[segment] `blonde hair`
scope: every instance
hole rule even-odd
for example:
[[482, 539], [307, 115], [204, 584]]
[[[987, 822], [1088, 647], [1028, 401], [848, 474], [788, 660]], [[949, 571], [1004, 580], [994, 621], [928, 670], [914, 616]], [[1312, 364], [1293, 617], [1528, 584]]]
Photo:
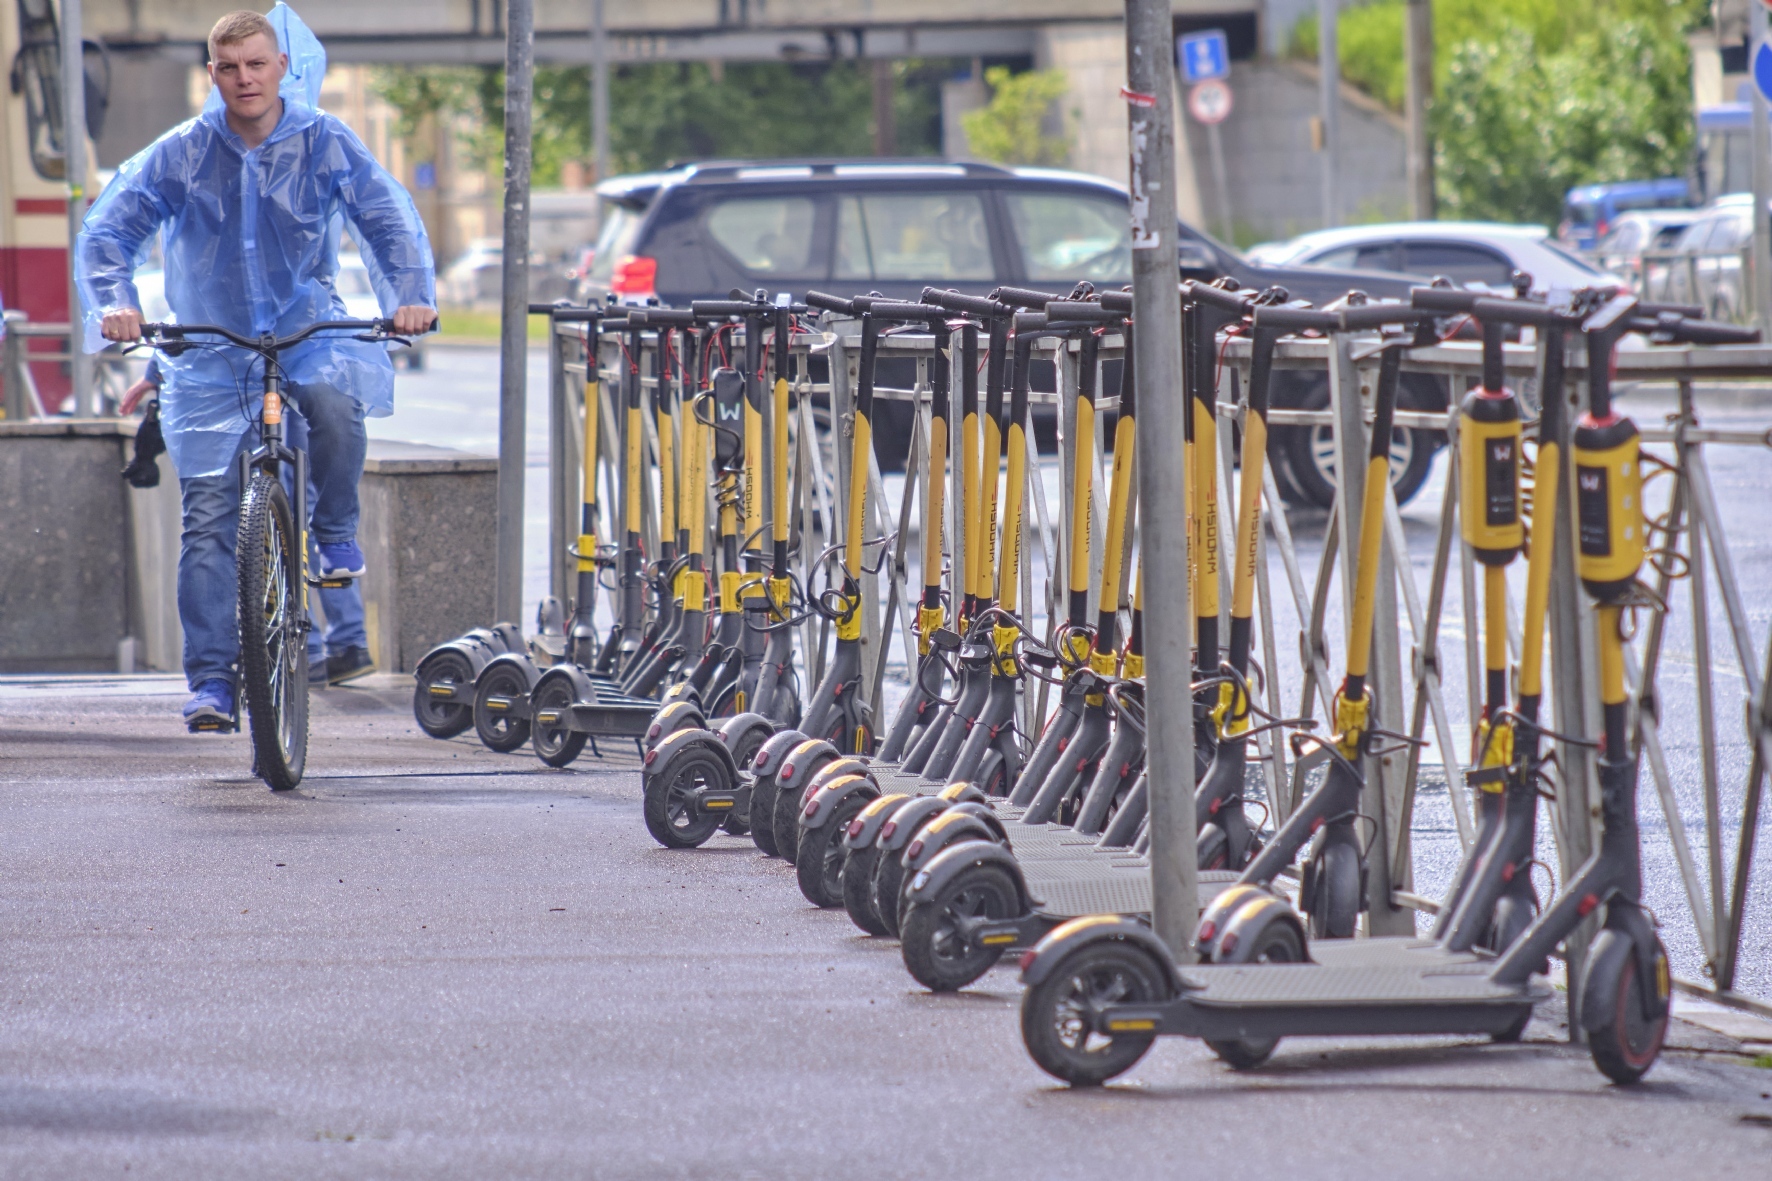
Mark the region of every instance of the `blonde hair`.
[[269, 39], [274, 48], [278, 46], [278, 39], [274, 28], [264, 15], [249, 10], [240, 10], [223, 15], [212, 28], [208, 36], [208, 55], [213, 61], [220, 46], [239, 44], [261, 33]]

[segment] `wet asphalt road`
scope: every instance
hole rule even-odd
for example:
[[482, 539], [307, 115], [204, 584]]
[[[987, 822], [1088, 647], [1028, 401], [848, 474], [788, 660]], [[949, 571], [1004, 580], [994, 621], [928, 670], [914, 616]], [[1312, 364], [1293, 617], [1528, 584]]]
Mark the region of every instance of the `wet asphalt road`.
[[309, 780], [278, 796], [247, 776], [244, 738], [182, 735], [175, 681], [0, 683], [0, 830], [6, 833], [0, 912], [0, 1177], [43, 1177], [1174, 1177], [1178, 1175], [1488, 1178], [1527, 1168], [1563, 1176], [1763, 1178], [1772, 1145], [1772, 1073], [1721, 1053], [1733, 1044], [1687, 1025], [1643, 1088], [1614, 1089], [1562, 1037], [1552, 1005], [1518, 1048], [1421, 1038], [1361, 1044], [1295, 1039], [1262, 1071], [1235, 1076], [1193, 1042], [1165, 1041], [1116, 1088], [1073, 1094], [1051, 1085], [1020, 1048], [1014, 975], [1001, 969], [961, 996], [933, 997], [912, 986], [891, 943], [860, 937], [842, 914], [808, 909], [786, 868], [733, 837], [688, 854], [659, 850], [643, 831], [632, 754], [585, 759], [566, 773], [417, 733], [398, 681], [317, 697]]

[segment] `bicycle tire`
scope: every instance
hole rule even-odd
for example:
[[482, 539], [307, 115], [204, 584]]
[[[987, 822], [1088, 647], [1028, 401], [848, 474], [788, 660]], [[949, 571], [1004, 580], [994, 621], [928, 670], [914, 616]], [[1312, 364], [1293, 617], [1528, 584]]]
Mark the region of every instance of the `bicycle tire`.
[[241, 694], [248, 715], [255, 773], [274, 790], [291, 790], [302, 780], [308, 736], [308, 675], [301, 557], [293, 528], [291, 507], [280, 480], [263, 471], [254, 471], [243, 496], [236, 545]]

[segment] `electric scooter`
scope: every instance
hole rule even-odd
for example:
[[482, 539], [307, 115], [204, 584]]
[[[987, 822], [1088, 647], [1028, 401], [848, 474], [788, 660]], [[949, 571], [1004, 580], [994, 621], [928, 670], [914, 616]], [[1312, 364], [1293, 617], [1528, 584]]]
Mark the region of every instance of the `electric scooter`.
[[[1597, 607], [1604, 733], [1600, 760], [1602, 831], [1599, 847], [1538, 918], [1498, 954], [1442, 939], [1397, 938], [1308, 943], [1300, 917], [1279, 897], [1248, 892], [1222, 926], [1202, 924], [1196, 940], [1213, 958], [1207, 963], [1182, 968], [1153, 931], [1127, 919], [1105, 916], [1069, 922], [1050, 933], [1023, 961], [1022, 1038], [1037, 1065], [1072, 1085], [1095, 1085], [1129, 1069], [1162, 1033], [1200, 1037], [1233, 1066], [1247, 1068], [1265, 1060], [1282, 1036], [1441, 1033], [1517, 1037], [1537, 1003], [1552, 992], [1539, 976], [1551, 951], [1596, 910], [1604, 914], [1583, 971], [1582, 1018], [1596, 1065], [1615, 1082], [1635, 1082], [1653, 1065], [1666, 1031], [1670, 982], [1666, 955], [1640, 902], [1641, 868], [1636, 819], [1636, 755], [1627, 736], [1621, 613], [1637, 603], [1634, 580], [1645, 554], [1638, 432], [1611, 404], [1609, 371], [1617, 341], [1627, 331], [1650, 331], [1659, 339], [1728, 342], [1757, 340], [1756, 330], [1681, 320], [1677, 314], [1637, 318], [1635, 297], [1621, 294], [1584, 319], [1590, 406], [1574, 430], [1572, 454], [1580, 530], [1576, 571]], [[1375, 736], [1364, 678], [1379, 546], [1370, 539], [1382, 525], [1372, 494], [1385, 477], [1388, 431], [1374, 430], [1347, 678], [1337, 699], [1338, 734], [1324, 745], [1331, 753], [1330, 779], [1359, 781], [1358, 759], [1372, 756]], [[1466, 875], [1466, 907], [1509, 863], [1491, 855]], [[1554, 513], [1535, 523], [1531, 563], [1551, 562]], [[1545, 623], [1542, 597], [1531, 596], [1526, 634], [1541, 633]], [[1539, 769], [1516, 757], [1511, 774], [1532, 777]], [[1522, 658], [1541, 662], [1542, 644], [1523, 647]], [[1521, 686], [1540, 684], [1534, 667]], [[1378, 425], [1390, 426], [1381, 403]]]

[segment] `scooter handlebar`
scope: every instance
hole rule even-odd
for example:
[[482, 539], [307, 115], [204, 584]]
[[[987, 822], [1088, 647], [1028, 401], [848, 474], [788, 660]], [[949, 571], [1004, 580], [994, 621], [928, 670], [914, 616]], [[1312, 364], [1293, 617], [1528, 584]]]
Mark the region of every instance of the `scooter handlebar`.
[[1123, 319], [1124, 313], [1108, 308], [1102, 303], [1090, 301], [1073, 301], [1063, 300], [1049, 302], [1045, 307], [1045, 312], [1050, 321], [1086, 322], [1091, 323], [1115, 323]]
[[1042, 309], [1049, 303], [1063, 300], [1062, 296], [1056, 294], [1008, 286], [1000, 286], [992, 293], [997, 301], [1027, 310]]
[[999, 316], [1007, 309], [1005, 304], [991, 298], [967, 295], [953, 290], [942, 290], [927, 286], [922, 293], [921, 301], [953, 312], [965, 313], [987, 318]]
[[1044, 330], [1049, 326], [1048, 316], [1043, 312], [1016, 312], [1013, 321], [1014, 329], [1018, 335], [1037, 332]]
[[697, 317], [723, 317], [767, 314], [773, 310], [771, 306], [743, 300], [696, 300], [691, 303], [690, 311]]
[[1116, 291], [1118, 292], [1103, 292], [1099, 294], [1098, 298], [1102, 307], [1120, 314], [1129, 314], [1133, 311], [1134, 303], [1134, 297], [1132, 292]]
[[1454, 288], [1430, 287], [1413, 287], [1410, 293], [1410, 306], [1445, 313], [1460, 313], [1469, 312], [1476, 301], [1485, 297], [1482, 293]]
[[1639, 302], [1636, 307], [1639, 314], [1651, 316], [1670, 314], [1690, 320], [1703, 320], [1707, 310], [1699, 305], [1682, 304], [1661, 302], [1659, 303]]
[[[1387, 324], [1412, 325], [1435, 318], [1432, 310], [1413, 308], [1409, 304], [1398, 302], [1377, 302], [1344, 307], [1337, 312], [1338, 326], [1345, 331], [1377, 328]], [[1263, 312], [1268, 309], [1258, 309], [1256, 321], [1258, 325], [1264, 322]]]
[[1578, 314], [1536, 301], [1499, 298], [1481, 298], [1474, 301], [1469, 310], [1480, 320], [1498, 323], [1527, 324], [1538, 326], [1571, 325], [1579, 323], [1581, 318]]
[[925, 323], [944, 318], [943, 309], [926, 304], [903, 301], [874, 298], [867, 301], [865, 311], [881, 319], [912, 321]]
[[1652, 319], [1633, 320], [1633, 327], [1640, 325], [1642, 329], [1668, 341], [1701, 344], [1757, 344], [1761, 339], [1760, 331], [1756, 328], [1705, 320], [1685, 318], [1675, 313], [1665, 312]]
[[701, 318], [692, 309], [646, 307], [631, 309], [628, 314], [628, 323], [632, 326], [655, 326], [686, 327], [695, 325]]
[[1232, 291], [1206, 284], [1190, 281], [1183, 288], [1183, 298], [1196, 303], [1209, 304], [1231, 313], [1246, 314], [1252, 306], [1256, 293], [1252, 288], [1245, 291]]
[[1254, 324], [1256, 328], [1266, 328], [1292, 332], [1311, 330], [1326, 332], [1336, 331], [1343, 327], [1340, 316], [1336, 313], [1313, 309], [1266, 305], [1254, 308]]
[[854, 302], [850, 300], [816, 291], [808, 291], [805, 297], [805, 302], [809, 308], [837, 313], [842, 315], [853, 316], [860, 314]]

